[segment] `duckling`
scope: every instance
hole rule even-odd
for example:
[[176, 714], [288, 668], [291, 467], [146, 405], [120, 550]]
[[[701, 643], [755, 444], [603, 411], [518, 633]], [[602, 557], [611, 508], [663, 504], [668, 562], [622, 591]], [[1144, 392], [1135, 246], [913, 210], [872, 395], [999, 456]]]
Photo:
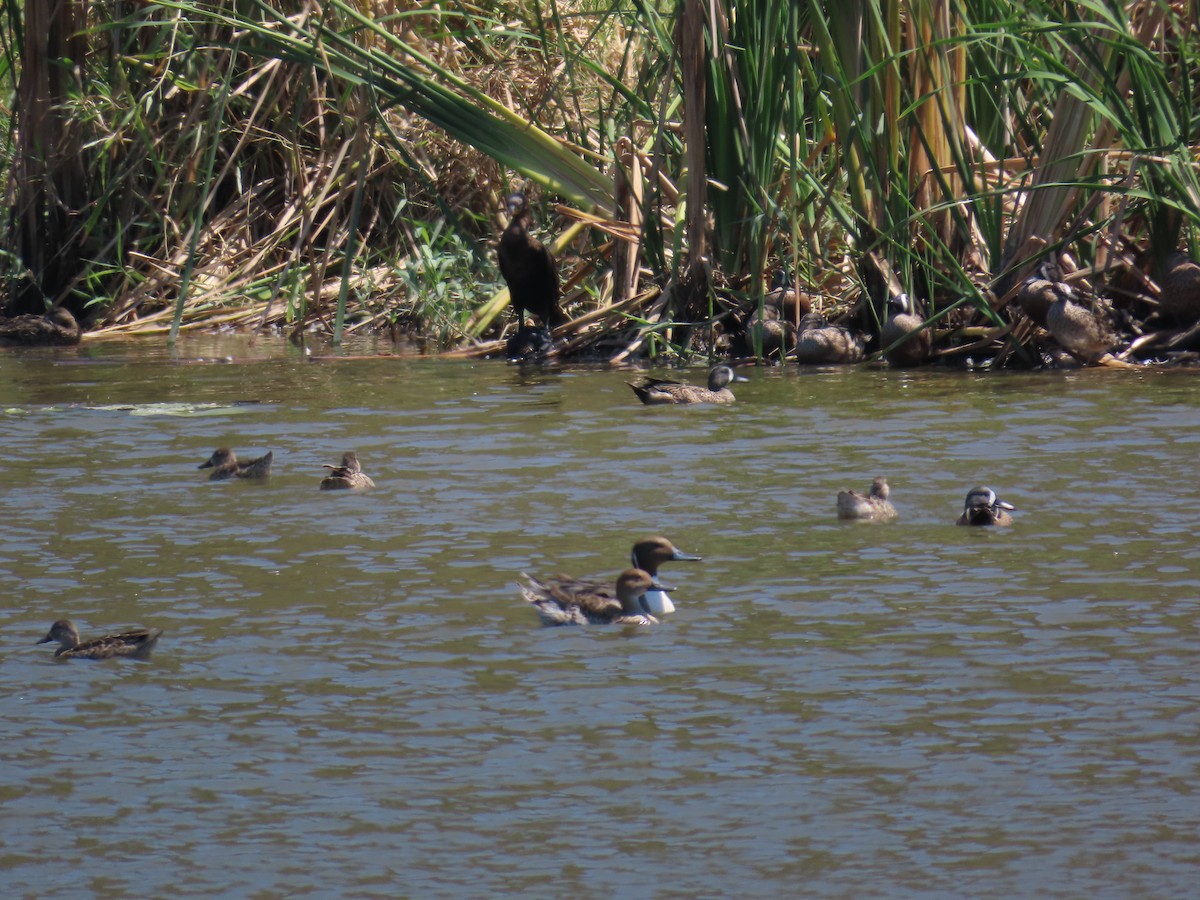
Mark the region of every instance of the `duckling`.
[[59, 345], [63, 346], [80, 344], [81, 338], [81, 329], [73, 315], [65, 307], [57, 306], [44, 315], [27, 314], [0, 320], [0, 346], [26, 345], [33, 346]]
[[868, 494], [863, 494], [854, 490], [840, 491], [837, 496], [837, 510], [839, 519], [846, 519], [880, 521], [887, 521], [897, 517], [897, 512], [889, 500], [890, 487], [885, 477], [877, 475], [873, 480]]
[[658, 619], [642, 611], [641, 599], [647, 591], [663, 586], [643, 570], [632, 568], [621, 573], [616, 580], [615, 599], [610, 595], [587, 592], [568, 594], [557, 591], [553, 586], [539, 581], [526, 574], [530, 586], [520, 586], [525, 600], [533, 605], [545, 625], [594, 624], [645, 625], [658, 623]]
[[957, 521], [956, 525], [979, 526], [1010, 526], [1013, 522], [1013, 517], [1006, 511], [1015, 510], [1014, 506], [998, 499], [994, 491], [985, 486], [979, 486], [970, 490], [966, 496], [963, 513]]
[[523, 193], [513, 193], [507, 197], [506, 204], [510, 219], [498, 245], [497, 254], [499, 267], [510, 292], [510, 300], [518, 326], [514, 340], [519, 339], [523, 346], [533, 340], [524, 329], [526, 310], [538, 317], [544, 337], [542, 344], [550, 345], [549, 330], [566, 320], [559, 307], [560, 288], [557, 264], [550, 250], [539, 240], [530, 235], [528, 228], [533, 219]]
[[1182, 327], [1188, 327], [1200, 320], [1200, 265], [1184, 252], [1172, 252], [1165, 261], [1164, 272], [1161, 281], [1160, 310]]
[[728, 386], [731, 382], [747, 382], [747, 378], [736, 375], [729, 366], [720, 365], [713, 368], [708, 375], [708, 388], [667, 380], [646, 378], [639, 384], [626, 382], [645, 405], [708, 403], [727, 405], [735, 402], [735, 398]]
[[343, 456], [341, 465], [324, 464], [323, 467], [331, 470], [320, 484], [320, 490], [341, 490], [360, 491], [376, 487], [373, 480], [362, 471], [358, 458], [354, 452], [346, 452]]
[[827, 365], [832, 364], [851, 364], [861, 362], [865, 351], [865, 340], [862, 335], [842, 326], [829, 324], [820, 313], [809, 313], [801, 318], [796, 342], [795, 359], [801, 364]]
[[115, 657], [148, 658], [162, 633], [161, 629], [140, 628], [96, 638], [81, 643], [76, 626], [69, 620], [60, 620], [53, 623], [45, 637], [38, 644], [56, 641], [60, 644], [54, 657], [90, 659], [105, 659]]
[[[677, 548], [666, 537], [652, 536], [640, 540], [634, 544], [631, 553], [632, 566], [648, 573], [652, 578], [657, 580], [658, 567], [670, 561], [700, 561], [702, 557], [685, 553]], [[551, 591], [546, 596], [569, 596], [584, 593], [597, 597], [606, 596], [616, 603], [616, 597], [609, 583], [592, 580], [575, 578], [561, 574], [538, 582]], [[647, 590], [642, 599], [643, 612], [656, 616], [666, 615], [674, 612], [676, 608], [665, 589], [660, 586]]]
[[263, 479], [270, 476], [272, 468], [273, 452], [269, 452], [263, 456], [246, 462], [239, 462], [230, 448], [218, 448], [207, 461], [199, 465], [200, 469], [211, 468], [215, 469], [209, 476], [209, 481], [224, 480], [234, 477], [248, 479]]
[[932, 348], [932, 331], [928, 328], [922, 328], [924, 321], [915, 311], [915, 306], [907, 293], [888, 299], [889, 316], [883, 328], [881, 338], [885, 358], [892, 367], [911, 367], [923, 365], [928, 361]]

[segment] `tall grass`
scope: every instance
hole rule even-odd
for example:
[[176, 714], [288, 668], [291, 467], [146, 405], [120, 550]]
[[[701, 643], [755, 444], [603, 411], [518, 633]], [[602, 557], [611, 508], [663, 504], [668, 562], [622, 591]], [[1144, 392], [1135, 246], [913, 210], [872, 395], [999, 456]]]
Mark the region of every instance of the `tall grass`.
[[[71, 200], [68, 234], [47, 231], [50, 219], [12, 217], [3, 236], [10, 287], [35, 282], [48, 302], [94, 303], [99, 321], [113, 328], [185, 328], [214, 321], [347, 329], [399, 323], [448, 345], [484, 333], [500, 306], [490, 249], [500, 199], [514, 185], [538, 195], [547, 231], [578, 227], [564, 253], [570, 307], [584, 326], [665, 338], [664, 347], [706, 349], [727, 306], [752, 303], [775, 268], [786, 268], [820, 305], [857, 309], [876, 327], [886, 295], [903, 289], [920, 297], [937, 325], [1007, 324], [1004, 300], [1012, 284], [1047, 254], [1067, 253], [1097, 279], [1196, 240], [1200, 201], [1195, 155], [1200, 136], [1195, 100], [1198, 39], [1186, 4], [1158, 0], [1002, 3], [991, 0], [845, 3], [702, 0], [563, 0], [398, 7], [336, 0], [300, 9], [268, 0], [158, 0], [144, 6], [96, 5], [62, 57], [82, 73], [51, 107], [79, 142], [87, 195]], [[22, 98], [11, 153], [16, 174], [36, 160], [37, 107]], [[17, 39], [20, 22], [10, 17], [2, 28], [0, 75], [47, 65]], [[41, 235], [47, 247], [79, 249], [65, 279], [54, 282], [31, 249]], [[414, 283], [414, 272], [466, 273], [468, 284], [431, 307], [436, 285]]]

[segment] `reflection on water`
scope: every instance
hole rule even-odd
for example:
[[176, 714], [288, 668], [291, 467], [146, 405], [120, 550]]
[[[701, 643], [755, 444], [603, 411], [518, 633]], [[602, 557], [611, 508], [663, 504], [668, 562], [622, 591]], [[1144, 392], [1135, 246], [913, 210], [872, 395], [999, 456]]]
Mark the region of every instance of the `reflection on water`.
[[[520, 370], [503, 364], [384, 358], [318, 360], [270, 341], [191, 339], [176, 359], [158, 347], [107, 343], [55, 354], [25, 351], [0, 354], [4, 492], [0, 492], [0, 596], [5, 764], [0, 784], [0, 856], [12, 896], [278, 894], [737, 896], [818, 895], [1184, 896], [1194, 890], [1200, 810], [1193, 798], [1200, 724], [1195, 692], [1200, 564], [1190, 472], [1200, 436], [1200, 394], [1190, 373], [961, 374], [881, 371], [753, 371], [734, 408], [642, 408], [617, 372]], [[679, 612], [654, 630], [542, 629], [514, 586], [520, 571], [611, 576], [625, 566], [633, 539], [658, 531], [706, 560], [666, 571]], [[137, 623], [167, 630], [151, 662], [57, 663], [37, 642], [53, 619], [70, 615], [86, 635]], [[873, 526], [835, 520], [836, 490], [864, 487], [875, 473], [889, 476], [900, 522]], [[223, 444], [249, 456], [274, 450], [276, 475], [267, 483], [208, 483], [196, 466]], [[1018, 508], [1007, 532], [953, 527], [967, 489], [983, 481]], [[317, 491], [323, 465], [354, 449], [379, 488], [361, 496]]]

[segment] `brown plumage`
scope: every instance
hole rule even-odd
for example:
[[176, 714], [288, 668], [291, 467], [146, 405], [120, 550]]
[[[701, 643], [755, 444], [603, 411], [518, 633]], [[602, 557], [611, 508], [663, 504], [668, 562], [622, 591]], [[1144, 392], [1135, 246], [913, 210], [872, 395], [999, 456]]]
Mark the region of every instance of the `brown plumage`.
[[907, 294], [902, 294], [888, 301], [889, 315], [882, 330], [881, 339], [885, 358], [892, 367], [911, 367], [923, 365], [928, 361], [932, 348], [932, 331], [928, 328], [922, 328], [924, 321], [916, 312], [912, 302]]
[[658, 619], [644, 611], [640, 598], [648, 591], [662, 586], [642, 569], [630, 568], [618, 575], [614, 592], [595, 593], [587, 591], [565, 593], [554, 585], [544, 583], [526, 574], [529, 584], [521, 586], [522, 597], [533, 606], [545, 625], [605, 624], [636, 625], [657, 624]]
[[323, 464], [330, 471], [320, 484], [320, 490], [340, 490], [361, 491], [375, 487], [373, 480], [362, 471], [360, 463], [355, 452], [346, 452], [343, 456], [341, 465]]
[[1085, 362], [1093, 362], [1114, 347], [1118, 341], [1117, 337], [1095, 311], [1076, 301], [1077, 296], [1068, 285], [1056, 285], [1056, 299], [1050, 303], [1046, 311], [1046, 329], [1064, 349]]
[[1163, 313], [1183, 327], [1188, 327], [1200, 320], [1200, 265], [1183, 252], [1174, 252], [1167, 257], [1161, 282], [1160, 307]]
[[115, 657], [148, 658], [162, 632], [158, 629], [138, 628], [81, 642], [75, 625], [69, 619], [54, 622], [47, 634], [38, 644], [57, 641], [60, 645], [55, 653], [56, 657], [72, 658], [103, 659]]
[[839, 325], [831, 325], [820, 313], [810, 313], [801, 318], [794, 356], [799, 363], [820, 365], [857, 363], [862, 361], [865, 349], [865, 340], [861, 334]]
[[260, 479], [270, 476], [272, 468], [273, 452], [269, 452], [262, 457], [244, 462], [238, 460], [230, 448], [218, 448], [207, 461], [199, 465], [200, 469], [211, 468], [215, 470], [209, 475], [209, 480], [223, 480], [235, 477], [247, 479]]
[[727, 385], [736, 381], [748, 381], [745, 377], [737, 376], [729, 366], [721, 365], [713, 368], [709, 374], [707, 388], [669, 380], [646, 378], [640, 383], [627, 382], [643, 404], [650, 405], [685, 404], [708, 403], [726, 405], [734, 403], [736, 399]]
[[64, 307], [56, 307], [43, 316], [28, 314], [0, 320], [0, 346], [24, 345], [33, 346], [44, 346], [55, 345], [62, 346], [79, 344], [81, 339], [81, 330], [73, 315]]
[[837, 494], [837, 509], [839, 519], [851, 519], [881, 521], [887, 521], [896, 517], [897, 513], [889, 499], [890, 487], [885, 477], [877, 475], [873, 480], [869, 493], [865, 495], [855, 490], [842, 491]]
[[506, 198], [510, 220], [500, 240], [497, 253], [500, 270], [509, 289], [511, 305], [516, 315], [518, 328], [524, 325], [524, 315], [526, 310], [538, 318], [542, 327], [547, 330], [562, 323], [565, 319], [559, 307], [560, 289], [557, 264], [550, 250], [539, 240], [530, 235], [528, 229], [532, 219], [524, 194], [516, 193]]

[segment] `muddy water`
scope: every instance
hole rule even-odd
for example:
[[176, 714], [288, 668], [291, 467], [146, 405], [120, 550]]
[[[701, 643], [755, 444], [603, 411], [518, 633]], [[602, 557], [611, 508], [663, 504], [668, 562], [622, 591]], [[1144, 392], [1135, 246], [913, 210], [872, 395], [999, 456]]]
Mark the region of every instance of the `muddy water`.
[[[228, 895], [551, 896], [1185, 896], [1200, 873], [1200, 805], [1194, 797], [1200, 755], [1197, 494], [1192, 475], [1200, 442], [1200, 384], [1191, 373], [961, 374], [881, 371], [751, 372], [734, 408], [641, 408], [616, 371], [522, 372], [499, 362], [309, 358], [287, 345], [206, 338], [187, 341], [176, 356], [140, 343], [0, 354], [0, 729], [0, 860], [8, 896]], [[520, 571], [609, 576], [623, 568], [633, 539], [659, 531], [705, 561], [663, 568], [679, 611], [653, 630], [543, 629], [514, 588]], [[89, 633], [138, 623], [166, 629], [152, 661], [63, 662], [35, 642], [63, 615]], [[881, 527], [836, 522], [835, 491], [868, 485], [873, 474], [889, 475], [901, 520]], [[277, 472], [268, 484], [207, 483], [196, 465], [224, 444], [250, 455], [274, 450]], [[954, 528], [966, 489], [982, 481], [1016, 506], [1017, 526], [1004, 532]], [[322, 466], [354, 448], [379, 488], [361, 497], [318, 492]]]

